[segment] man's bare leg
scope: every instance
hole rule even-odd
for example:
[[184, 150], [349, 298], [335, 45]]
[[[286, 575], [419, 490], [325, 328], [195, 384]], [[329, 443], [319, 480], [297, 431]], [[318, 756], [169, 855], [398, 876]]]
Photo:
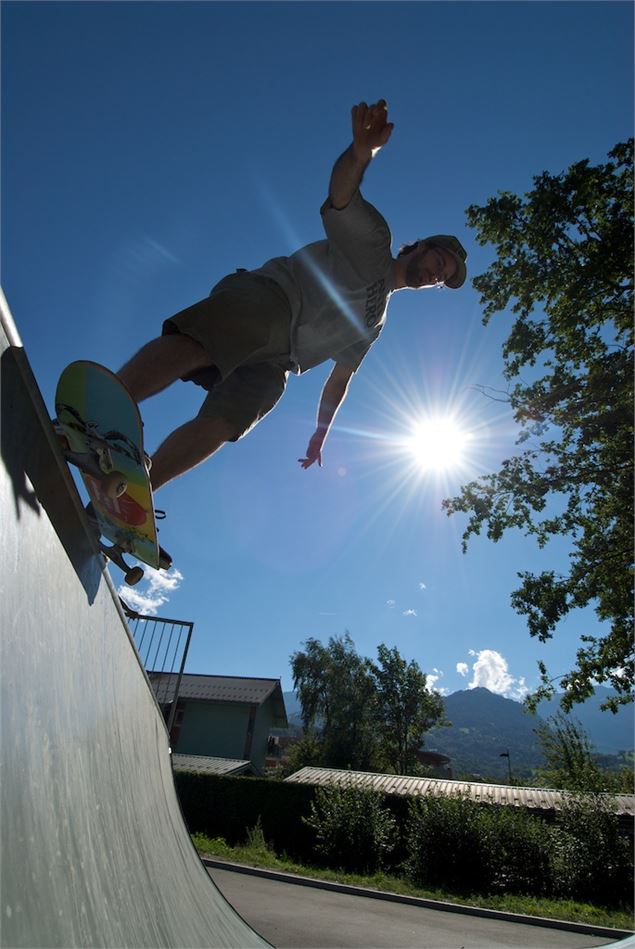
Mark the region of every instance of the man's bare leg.
[[200, 464], [212, 455], [227, 441], [234, 437], [236, 433], [235, 427], [223, 418], [208, 418], [198, 417], [182, 425], [166, 438], [153, 456], [150, 475], [154, 492], [165, 484]]
[[[170, 334], [156, 338], [148, 343], [119, 370], [118, 377], [127, 387], [135, 401], [140, 402], [158, 393], [175, 381], [188, 373], [213, 365], [209, 355], [202, 345], [184, 334]], [[212, 455], [227, 441], [236, 435], [235, 427], [222, 418], [209, 418], [197, 417], [177, 429], [168, 436], [153, 455], [150, 476], [154, 491], [200, 464]]]
[[121, 368], [117, 374], [119, 378], [127, 387], [135, 401], [139, 402], [161, 391], [178, 379], [190, 372], [211, 366], [213, 362], [203, 346], [188, 336], [176, 333], [156, 338], [147, 344]]

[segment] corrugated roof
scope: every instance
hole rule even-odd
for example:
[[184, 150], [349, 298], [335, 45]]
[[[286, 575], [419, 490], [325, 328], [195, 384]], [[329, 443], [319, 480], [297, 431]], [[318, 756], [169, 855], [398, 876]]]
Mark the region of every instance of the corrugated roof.
[[180, 771], [192, 771], [205, 774], [240, 774], [253, 769], [252, 763], [248, 760], [229, 759], [216, 757], [174, 754], [172, 756], [174, 770]]
[[[179, 698], [230, 703], [261, 705], [271, 697], [273, 702], [275, 727], [288, 728], [285, 706], [279, 679], [219, 676], [211, 675], [183, 674], [179, 690]], [[167, 703], [173, 701], [178, 677], [176, 673], [148, 671], [149, 678], [160, 701]]]
[[[310, 767], [306, 767], [287, 778], [287, 782], [325, 786], [348, 784], [377, 790], [383, 793], [406, 796], [441, 795], [454, 795], [461, 794], [479, 802], [501, 804], [545, 810], [557, 810], [562, 806], [563, 792], [557, 790], [529, 787], [519, 787], [450, 780], [359, 772]], [[635, 795], [618, 795], [606, 794], [605, 798], [611, 802], [617, 814], [627, 816], [635, 816]]]

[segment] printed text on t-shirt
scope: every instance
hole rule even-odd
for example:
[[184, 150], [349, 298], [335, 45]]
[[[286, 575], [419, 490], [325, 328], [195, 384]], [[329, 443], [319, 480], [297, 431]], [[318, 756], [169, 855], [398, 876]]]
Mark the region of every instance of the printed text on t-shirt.
[[377, 312], [381, 305], [383, 310], [385, 279], [382, 278], [368, 287], [366, 293], [366, 301], [365, 320], [367, 327], [373, 327], [378, 321], [378, 317]]

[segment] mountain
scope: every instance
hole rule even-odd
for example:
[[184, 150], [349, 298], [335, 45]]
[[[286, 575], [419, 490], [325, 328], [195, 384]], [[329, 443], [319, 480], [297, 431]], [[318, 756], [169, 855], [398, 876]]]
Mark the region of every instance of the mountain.
[[[620, 706], [617, 713], [600, 710], [600, 706], [609, 698], [618, 694], [613, 690], [596, 686], [595, 694], [583, 703], [573, 707], [570, 717], [578, 721], [586, 732], [596, 751], [605, 754], [616, 754], [621, 751], [629, 751], [635, 747], [635, 724], [632, 704]], [[541, 702], [539, 706], [539, 713], [544, 718], [554, 715], [559, 711], [560, 692], [550, 700]]]
[[[526, 713], [522, 704], [493, 693], [483, 687], [456, 692], [444, 698], [447, 719], [452, 723], [451, 727], [433, 729], [424, 736], [424, 749], [449, 755], [455, 776], [467, 773], [505, 779], [508, 775], [508, 759], [500, 756], [508, 751], [513, 776], [517, 779], [530, 778], [533, 769], [542, 765], [542, 757], [534, 731], [537, 726], [559, 710], [559, 695], [549, 702], [541, 702], [537, 716]], [[623, 706], [617, 714], [600, 711], [600, 706], [611, 694], [610, 690], [598, 687], [594, 696], [582, 705], [575, 706], [571, 717], [580, 722], [596, 751], [606, 754], [614, 754], [622, 750], [632, 750], [635, 745], [632, 706]], [[295, 692], [285, 692], [284, 697], [290, 726], [301, 727], [300, 705]]]
[[[449, 755], [455, 777], [467, 773], [496, 778], [507, 778], [510, 766], [514, 778], [530, 777], [532, 770], [544, 762], [534, 730], [542, 719], [526, 712], [521, 704], [493, 693], [483, 687], [456, 692], [444, 698], [446, 718], [452, 723], [450, 727], [440, 727], [430, 730], [424, 737], [424, 749]], [[500, 756], [509, 753], [509, 759]]]

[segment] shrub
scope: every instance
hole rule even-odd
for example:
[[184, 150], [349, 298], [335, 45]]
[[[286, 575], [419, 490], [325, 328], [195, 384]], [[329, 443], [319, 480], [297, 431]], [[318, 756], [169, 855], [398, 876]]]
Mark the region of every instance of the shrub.
[[633, 891], [633, 864], [631, 848], [628, 841], [620, 834], [618, 818], [602, 795], [571, 793], [566, 796], [563, 808], [557, 815], [551, 849], [551, 860], [555, 895], [589, 901], [601, 905], [617, 905], [630, 903]]
[[464, 892], [474, 889], [490, 889], [494, 875], [491, 866], [492, 849], [490, 838], [493, 825], [485, 823], [481, 818], [479, 806], [461, 795], [450, 797], [437, 797], [432, 795], [412, 800], [410, 804], [407, 825], [407, 855], [405, 867], [407, 875], [422, 886], [445, 887], [453, 891]]
[[395, 848], [398, 836], [397, 822], [382, 802], [382, 795], [370, 789], [364, 789], [348, 785], [316, 789], [309, 817], [303, 818], [303, 822], [315, 832], [315, 850], [324, 857], [332, 867], [353, 872], [374, 873], [383, 868], [389, 855]]
[[428, 797], [411, 801], [408, 818], [405, 871], [416, 882], [426, 886], [446, 888], [458, 892], [501, 892], [572, 899], [607, 906], [627, 905], [633, 886], [633, 866], [629, 842], [620, 835], [618, 818], [601, 795], [569, 794], [554, 822], [549, 823], [523, 809], [476, 803], [464, 797], [444, 798]]
[[523, 809], [508, 807], [498, 807], [492, 805], [482, 812], [480, 819], [483, 824], [490, 822], [493, 827], [488, 835], [493, 849], [491, 854], [492, 886], [493, 891], [540, 896], [550, 894], [552, 887], [552, 880], [549, 842], [552, 835], [552, 828], [545, 821]]

